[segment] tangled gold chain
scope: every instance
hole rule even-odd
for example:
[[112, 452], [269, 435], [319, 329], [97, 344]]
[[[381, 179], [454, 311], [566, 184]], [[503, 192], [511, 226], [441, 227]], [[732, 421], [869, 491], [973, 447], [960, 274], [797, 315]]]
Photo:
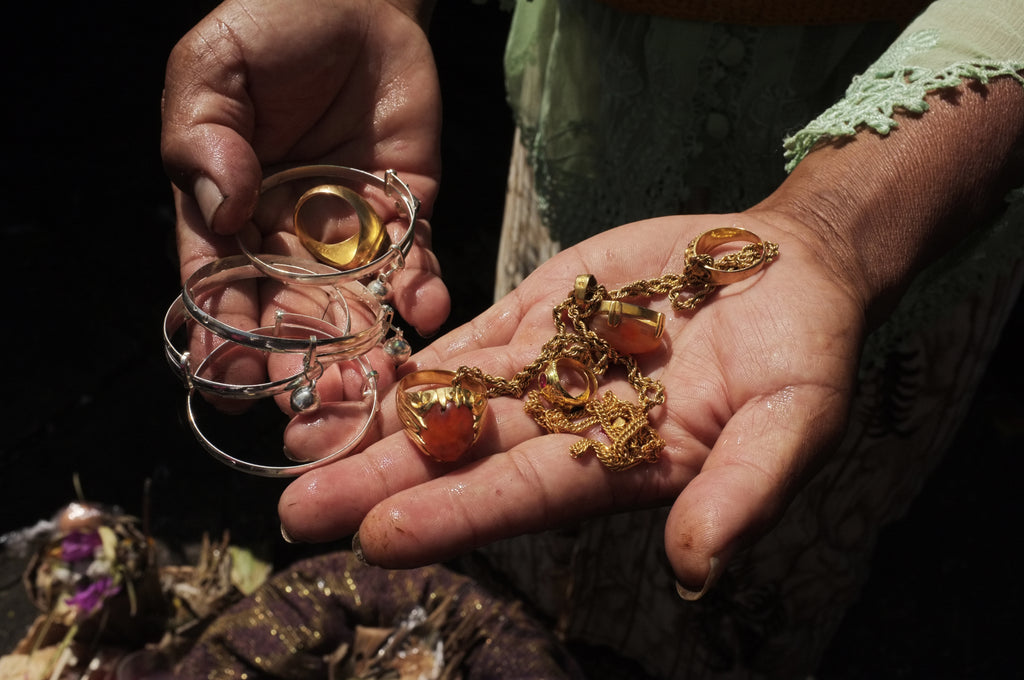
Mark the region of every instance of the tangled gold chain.
[[[619, 351], [605, 338], [590, 329], [588, 321], [597, 314], [603, 301], [666, 295], [675, 310], [693, 310], [719, 285], [714, 282], [711, 272], [743, 272], [778, 256], [778, 245], [768, 242], [749, 243], [737, 251], [716, 259], [696, 251], [697, 238], [687, 248], [683, 273], [636, 281], [611, 291], [591, 278], [584, 295], [575, 290], [552, 310], [555, 335], [542, 346], [536, 359], [510, 378], [488, 375], [477, 367], [462, 366], [456, 372], [453, 385], [469, 379], [485, 385], [488, 397], [508, 396], [521, 399], [526, 394], [524, 409], [547, 431], [580, 434], [599, 426], [610, 443], [585, 438], [571, 447], [573, 458], [590, 451], [610, 470], [623, 470], [642, 462], [654, 462], [666, 444], [648, 423], [648, 412], [665, 401], [665, 386], [658, 380], [645, 376], [632, 355]], [[607, 390], [602, 398], [590, 398], [582, 405], [569, 407], [550, 403], [539, 389], [526, 392], [551, 362], [562, 359], [574, 359], [600, 378], [613, 366], [620, 366], [637, 395], [637, 403], [625, 402]]]

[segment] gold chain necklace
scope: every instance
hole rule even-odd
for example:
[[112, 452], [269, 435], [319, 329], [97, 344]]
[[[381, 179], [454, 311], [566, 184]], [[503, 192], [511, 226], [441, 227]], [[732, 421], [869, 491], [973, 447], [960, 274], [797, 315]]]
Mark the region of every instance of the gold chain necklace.
[[[665, 401], [664, 384], [643, 374], [633, 355], [659, 346], [665, 320], [661, 313], [623, 301], [628, 298], [650, 298], [666, 294], [675, 311], [694, 310], [717, 287], [744, 279], [778, 256], [778, 244], [764, 241], [740, 227], [712, 229], [691, 241], [686, 250], [683, 272], [639, 280], [614, 290], [605, 289], [592, 275], [578, 275], [572, 293], [553, 309], [554, 336], [543, 345], [536, 359], [510, 378], [488, 375], [477, 367], [460, 366], [451, 383], [457, 386], [469, 381], [484, 385], [487, 398], [506, 396], [524, 399], [524, 408], [546, 432], [583, 435], [597, 428], [604, 434], [603, 441], [585, 437], [570, 447], [570, 454], [577, 458], [591, 450], [600, 462], [612, 470], [624, 470], [643, 462], [655, 462], [666, 443], [649, 424], [648, 412]], [[622, 368], [637, 397], [635, 402], [624, 401], [609, 390], [597, 398], [596, 381], [615, 365]], [[589, 385], [579, 395], [570, 395], [562, 383], [560, 370], [569, 369]], [[724, 243], [747, 241], [741, 249], [714, 260], [709, 252]]]

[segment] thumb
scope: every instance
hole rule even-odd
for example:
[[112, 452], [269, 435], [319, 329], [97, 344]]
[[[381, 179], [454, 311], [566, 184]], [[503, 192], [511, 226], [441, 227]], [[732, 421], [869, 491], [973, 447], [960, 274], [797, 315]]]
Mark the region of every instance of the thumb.
[[255, 209], [262, 176], [260, 163], [250, 143], [254, 127], [254, 113], [245, 88], [245, 76], [242, 58], [236, 54], [221, 54], [232, 49], [227, 41], [212, 43], [202, 40], [195, 29], [177, 44], [168, 59], [162, 103], [161, 154], [168, 176], [182, 191], [195, 199], [207, 225], [219, 234], [233, 234], [242, 227]]
[[814, 467], [817, 456], [833, 444], [841, 432], [845, 411], [845, 397], [828, 388], [806, 386], [785, 388], [773, 394], [749, 401], [727, 423], [699, 474], [681, 492], [670, 511], [665, 530], [666, 553], [677, 579], [679, 594], [685, 600], [697, 600], [713, 587], [736, 551], [760, 537], [774, 526]]

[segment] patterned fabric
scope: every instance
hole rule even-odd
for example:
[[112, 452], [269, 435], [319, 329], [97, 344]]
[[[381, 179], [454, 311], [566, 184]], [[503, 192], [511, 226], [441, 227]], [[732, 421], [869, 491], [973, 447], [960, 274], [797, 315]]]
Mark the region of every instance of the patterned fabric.
[[621, 11], [668, 17], [690, 21], [717, 22], [754, 25], [811, 25], [875, 21], [910, 21], [930, 0], [895, 2], [891, 0], [791, 0], [784, 2], [776, 0], [717, 0], [702, 2], [687, 0], [599, 0]]
[[616, 12], [591, 0], [533, 0], [517, 4], [505, 57], [507, 89], [536, 185], [540, 213], [554, 240], [566, 247], [611, 227], [646, 218], [683, 213], [740, 211], [767, 197], [786, 177], [779, 141], [840, 98], [854, 74], [863, 71], [899, 34], [899, 24], [826, 26], [813, 29], [796, 26], [759, 27], [677, 21]]
[[253, 594], [216, 619], [175, 670], [175, 677], [191, 680], [235, 680], [242, 679], [321, 680], [325, 678], [424, 678], [477, 680], [582, 679], [579, 669], [550, 633], [526, 613], [521, 605], [495, 596], [471, 580], [438, 566], [395, 572], [363, 565], [349, 552], [341, 552], [305, 560], [274, 576]]
[[540, 264], [560, 251], [560, 244], [552, 238], [539, 216], [537, 199], [534, 191], [531, 170], [526, 161], [524, 149], [520, 141], [520, 131], [516, 130], [508, 178], [502, 228], [499, 239], [495, 284], [495, 300], [499, 299], [516, 287]]

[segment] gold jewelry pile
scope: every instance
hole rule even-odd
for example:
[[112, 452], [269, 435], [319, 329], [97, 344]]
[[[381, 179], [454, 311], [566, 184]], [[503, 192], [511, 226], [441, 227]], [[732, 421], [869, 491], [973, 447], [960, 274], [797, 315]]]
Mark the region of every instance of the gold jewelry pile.
[[[610, 443], [585, 438], [570, 447], [571, 456], [579, 457], [592, 450], [599, 461], [611, 470], [625, 470], [643, 462], [654, 462], [666, 443], [649, 424], [648, 413], [666, 400], [663, 383], [642, 374], [633, 355], [651, 351], [660, 346], [665, 315], [623, 300], [667, 295], [674, 310], [694, 310], [716, 287], [741, 280], [755, 273], [779, 254], [777, 243], [766, 242], [742, 228], [715, 228], [698, 236], [688, 245], [683, 273], [637, 281], [615, 290], [608, 290], [589, 275], [577, 276], [572, 293], [552, 310], [556, 333], [541, 349], [537, 359], [509, 379], [488, 375], [474, 367], [461, 366], [452, 381], [453, 386], [468, 381], [484, 384], [487, 397], [508, 396], [525, 399], [525, 409], [547, 432], [583, 434], [598, 426]], [[597, 379], [614, 366], [620, 366], [637, 395], [636, 403], [625, 402], [610, 391], [597, 398]], [[588, 386], [577, 396], [570, 395], [562, 383], [560, 369], [570, 369], [585, 380]], [[748, 242], [738, 251], [715, 259], [708, 253], [718, 246], [735, 240]], [[538, 387], [526, 392], [535, 382]]]

